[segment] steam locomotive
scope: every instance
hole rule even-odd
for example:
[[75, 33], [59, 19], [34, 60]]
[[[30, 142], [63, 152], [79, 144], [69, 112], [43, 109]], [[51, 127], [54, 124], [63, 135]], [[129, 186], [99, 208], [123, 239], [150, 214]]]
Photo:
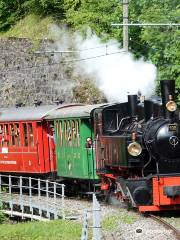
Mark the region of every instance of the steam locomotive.
[[99, 109], [95, 110], [95, 129], [97, 172], [101, 176], [102, 182], [101, 188], [105, 190], [109, 190], [116, 193], [120, 200], [129, 201], [132, 206], [136, 207], [141, 211], [156, 211], [172, 209], [178, 209], [180, 206], [180, 130], [179, 111], [175, 102], [175, 81], [161, 81], [161, 92], [162, 100], [158, 97], [152, 98], [148, 100], [138, 101], [137, 95], [129, 95], [127, 103], [118, 104], [113, 106], [109, 106], [104, 109]]
[[136, 95], [128, 95], [128, 102], [111, 104], [109, 103], [92, 105], [74, 104], [66, 104], [47, 106], [24, 107], [16, 106], [16, 108], [0, 108], [0, 173], [6, 174], [21, 175], [45, 178], [49, 178], [69, 184], [68, 189], [76, 189], [76, 191], [88, 191], [93, 188], [98, 186], [105, 196], [112, 195], [120, 202], [126, 202], [136, 208], [143, 212], [150, 211], [173, 210], [180, 208], [180, 129], [179, 110], [175, 101], [175, 81], [171, 80], [161, 81], [161, 97], [153, 97], [147, 100]]

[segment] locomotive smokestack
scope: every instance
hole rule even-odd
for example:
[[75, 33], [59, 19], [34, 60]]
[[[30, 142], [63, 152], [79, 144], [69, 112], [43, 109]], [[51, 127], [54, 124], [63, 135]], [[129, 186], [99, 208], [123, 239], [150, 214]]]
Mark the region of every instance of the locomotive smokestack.
[[161, 86], [161, 92], [163, 108], [163, 114], [165, 118], [171, 118], [172, 116], [172, 112], [168, 111], [167, 106], [166, 108], [166, 104], [170, 101], [174, 101], [175, 95], [175, 81], [173, 80], [163, 80], [160, 82]]
[[138, 115], [137, 114], [137, 108], [138, 100], [137, 95], [128, 95], [128, 101], [129, 115], [134, 116]]
[[144, 103], [144, 109], [145, 121], [147, 122], [153, 115], [153, 102], [150, 100], [145, 100]]

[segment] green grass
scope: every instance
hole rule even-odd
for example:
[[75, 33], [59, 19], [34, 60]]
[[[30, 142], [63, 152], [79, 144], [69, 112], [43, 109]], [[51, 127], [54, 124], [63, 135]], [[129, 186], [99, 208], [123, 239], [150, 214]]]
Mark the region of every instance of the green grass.
[[78, 223], [76, 223], [72, 221], [56, 220], [57, 221], [43, 222], [34, 222], [20, 223], [12, 225], [8, 224], [4, 224], [0, 225], [0, 239], [3, 240], [75, 240], [79, 240], [80, 239], [82, 226]]
[[49, 26], [54, 23], [54, 20], [50, 17], [42, 18], [39, 16], [32, 14], [27, 16], [24, 19], [20, 20], [17, 24], [12, 27], [6, 32], [0, 32], [0, 37], [10, 37], [23, 38], [27, 38], [35, 40], [44, 38], [48, 37], [49, 31]]
[[132, 215], [125, 215], [121, 217], [121, 222], [128, 224], [133, 224], [137, 219], [137, 217]]
[[105, 217], [102, 222], [102, 229], [105, 230], [112, 230], [116, 229], [118, 225], [119, 217], [118, 215], [112, 215]]

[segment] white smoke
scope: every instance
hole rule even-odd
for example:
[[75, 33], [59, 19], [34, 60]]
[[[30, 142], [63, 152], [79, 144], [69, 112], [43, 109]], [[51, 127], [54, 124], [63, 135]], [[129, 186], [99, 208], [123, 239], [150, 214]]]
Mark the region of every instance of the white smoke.
[[99, 38], [95, 35], [85, 40], [83, 40], [78, 34], [76, 37], [76, 47], [79, 51], [79, 59], [85, 59], [79, 62], [80, 67], [88, 74], [92, 75], [98, 87], [102, 90], [109, 101], [121, 101], [119, 102], [127, 101], [127, 94], [137, 94], [139, 90], [144, 96], [148, 97], [154, 93], [155, 87], [156, 72], [156, 68], [151, 62], [146, 62], [142, 59], [138, 60], [135, 60], [132, 54], [124, 51], [118, 47], [118, 42], [114, 40], [107, 43], [103, 44]]
[[61, 28], [55, 25], [51, 25], [50, 32], [51, 36], [54, 40], [53, 46], [54, 50], [62, 51], [75, 50], [74, 54], [70, 52], [71, 56], [66, 53], [62, 54], [55, 54], [55, 58], [60, 61], [62, 60], [69, 65], [73, 66], [74, 72], [83, 75], [83, 72], [91, 78], [102, 92], [103, 91], [108, 101], [121, 101], [119, 102], [127, 101], [127, 94], [136, 94], [140, 91], [144, 95], [148, 97], [153, 94], [155, 88], [156, 68], [151, 62], [146, 62], [142, 59], [136, 60], [130, 52], [128, 53], [121, 49], [120, 50], [119, 44], [116, 40], [112, 40], [106, 43], [102, 43], [101, 39], [94, 35], [90, 31], [87, 33], [88, 37], [84, 40], [79, 33], [71, 34], [65, 27]]

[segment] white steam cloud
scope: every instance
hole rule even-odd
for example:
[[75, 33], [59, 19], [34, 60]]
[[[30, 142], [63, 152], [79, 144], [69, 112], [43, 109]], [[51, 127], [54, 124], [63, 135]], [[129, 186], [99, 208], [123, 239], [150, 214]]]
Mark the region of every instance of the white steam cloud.
[[71, 50], [77, 50], [70, 59], [67, 54], [66, 57], [59, 55], [55, 55], [60, 62], [62, 57], [68, 64], [74, 67], [74, 71], [79, 73], [83, 76], [84, 72], [97, 86], [105, 95], [108, 101], [121, 101], [119, 102], [127, 101], [127, 94], [136, 94], [140, 91], [144, 95], [148, 97], [153, 94], [155, 89], [156, 68], [151, 62], [146, 62], [142, 59], [136, 60], [131, 53], [128, 53], [119, 48], [119, 44], [116, 40], [112, 40], [106, 43], [102, 43], [101, 39], [89, 32], [87, 39], [84, 40], [78, 33], [73, 34], [68, 32], [66, 28], [60, 28], [55, 25], [52, 25], [50, 31], [51, 35], [55, 41], [53, 48], [56, 50], [64, 51]]
[[79, 55], [80, 59], [87, 59], [80, 62], [80, 67], [88, 74], [92, 75], [98, 87], [102, 90], [109, 101], [121, 101], [119, 102], [127, 101], [127, 94], [137, 94], [139, 90], [144, 96], [148, 97], [154, 93], [155, 87], [156, 72], [156, 68], [151, 62], [146, 62], [142, 59], [138, 60], [135, 60], [132, 54], [124, 51], [118, 47], [118, 41], [110, 41], [106, 44], [102, 44], [100, 39], [95, 35], [85, 40], [84, 40], [78, 35], [76, 38], [76, 47], [79, 51]]

